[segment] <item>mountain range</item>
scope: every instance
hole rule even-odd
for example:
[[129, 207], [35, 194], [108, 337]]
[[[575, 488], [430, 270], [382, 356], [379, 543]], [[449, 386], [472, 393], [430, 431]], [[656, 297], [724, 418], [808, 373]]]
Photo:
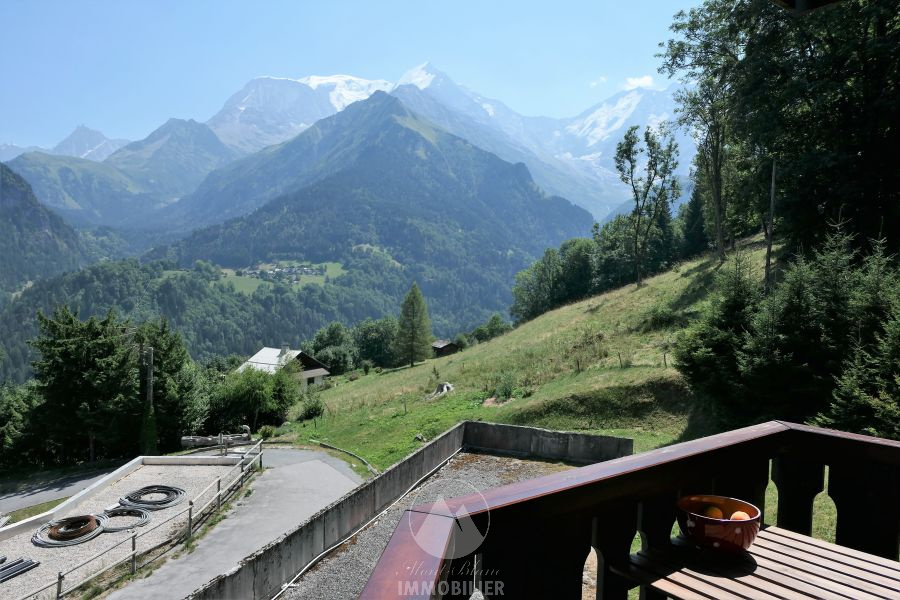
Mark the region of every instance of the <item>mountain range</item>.
[[183, 207], [196, 223], [209, 220], [208, 207], [215, 206], [220, 216], [239, 215], [222, 225], [197, 230], [175, 246], [178, 261], [187, 266], [200, 259], [235, 267], [286, 257], [317, 262], [347, 258], [360, 246], [385, 249], [399, 265], [415, 268], [466, 268], [476, 259], [486, 271], [498, 264], [509, 264], [502, 274], [509, 277], [546, 247], [567, 238], [588, 233], [592, 219], [588, 212], [559, 197], [548, 196], [535, 184], [524, 164], [513, 164], [439, 128], [406, 107], [399, 99], [380, 91], [319, 122], [292, 140], [235, 162], [211, 175]]
[[[254, 151], [289, 140], [316, 122], [377, 91], [388, 91], [402, 100], [411, 109], [444, 129], [496, 154], [508, 161], [526, 163], [539, 185], [551, 193], [563, 196], [588, 209], [599, 221], [609, 218], [629, 197], [614, 168], [615, 146], [628, 126], [655, 125], [675, 117], [674, 88], [659, 90], [641, 88], [623, 91], [571, 118], [528, 117], [520, 115], [501, 101], [485, 97], [460, 85], [428, 62], [407, 72], [394, 84], [384, 80], [368, 80], [346, 75], [295, 79], [263, 77], [252, 80], [226, 102], [223, 108], [207, 122], [225, 143], [242, 151]], [[693, 142], [683, 131], [678, 137], [682, 158], [679, 174], [686, 177], [695, 150]]]
[[411, 281], [417, 281], [428, 300], [436, 330], [445, 336], [472, 323], [483, 322], [494, 311], [504, 311], [511, 301], [511, 283], [517, 272], [529, 264], [547, 248], [572, 237], [588, 235], [593, 219], [588, 212], [563, 198], [546, 194], [534, 181], [524, 163], [512, 164], [435, 125], [409, 109], [399, 98], [380, 91], [315, 124], [291, 140], [245, 157], [210, 175], [195, 194], [174, 208], [183, 209], [171, 226], [188, 219], [194, 223], [226, 221], [197, 229], [176, 243], [156, 249], [144, 258], [171, 260], [185, 269], [203, 260], [237, 270], [285, 260], [311, 263], [340, 262], [346, 272], [328, 285], [343, 290], [354, 307], [368, 306], [377, 298], [386, 307], [398, 306]]
[[[0, 146], [0, 159], [10, 160], [11, 155], [26, 150], [11, 161], [12, 167], [31, 183], [39, 199], [77, 224], [160, 230], [181, 232], [236, 216], [243, 210], [238, 204], [222, 210], [211, 202], [210, 194], [234, 174], [233, 160], [271, 151], [319, 122], [378, 91], [391, 93], [416, 113], [437, 126], [507, 160], [527, 166], [538, 185], [589, 210], [596, 220], [605, 220], [623, 209], [629, 193], [614, 171], [614, 148], [625, 129], [632, 125], [654, 125], [674, 116], [673, 90], [634, 89], [623, 91], [569, 119], [522, 116], [499, 100], [485, 97], [458, 84], [428, 62], [405, 73], [396, 83], [341, 75], [298, 78], [262, 77], [251, 80], [204, 124], [191, 120], [171, 119], [141, 141], [109, 140], [100, 133], [81, 126], [51, 150]], [[679, 141], [682, 152], [680, 175], [686, 176], [695, 149], [689, 137], [681, 133]], [[265, 195], [271, 200], [273, 190], [287, 191], [291, 182], [271, 182]], [[260, 204], [250, 197], [242, 204], [248, 212]], [[195, 222], [190, 208], [197, 207], [206, 216]], [[294, 183], [304, 183], [302, 173], [288, 178]]]
[[129, 143], [128, 140], [108, 138], [100, 132], [89, 128], [83, 125], [78, 125], [75, 130], [51, 149], [47, 149], [36, 146], [22, 147], [6, 143], [0, 143], [0, 161], [9, 161], [24, 153], [33, 152], [42, 152], [48, 154], [67, 156], [97, 161], [102, 161], [121, 147]]
[[39, 199], [79, 226], [114, 226], [126, 228], [157, 229], [156, 218], [162, 208], [179, 200], [193, 190], [207, 174], [235, 159], [240, 154], [223, 144], [207, 125], [191, 120], [170, 119], [146, 138], [121, 147], [101, 162], [81, 158], [37, 152], [25, 153], [8, 162], [9, 166], [29, 181]]

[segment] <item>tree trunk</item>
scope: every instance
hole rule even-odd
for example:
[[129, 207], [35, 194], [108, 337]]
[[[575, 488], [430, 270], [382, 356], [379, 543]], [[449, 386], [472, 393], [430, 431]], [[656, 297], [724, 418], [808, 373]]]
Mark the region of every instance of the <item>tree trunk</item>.
[[710, 168], [710, 181], [712, 190], [714, 210], [714, 218], [716, 234], [717, 254], [721, 262], [725, 260], [724, 211], [723, 212], [721, 189], [721, 172], [715, 167]]
[[89, 462], [93, 463], [95, 460], [95, 436], [93, 432], [89, 432]]
[[718, 128], [712, 125], [707, 135], [706, 144], [707, 155], [706, 160], [706, 169], [711, 189], [714, 212], [714, 220], [716, 235], [717, 254], [721, 262], [725, 261], [724, 208], [722, 197], [722, 142]]
[[771, 279], [771, 258], [774, 229], [775, 188], [776, 176], [776, 162], [773, 157], [771, 178], [770, 201], [768, 220], [768, 224], [766, 228], [767, 246], [766, 252], [765, 275], [765, 292], [768, 294], [771, 290], [773, 283]]

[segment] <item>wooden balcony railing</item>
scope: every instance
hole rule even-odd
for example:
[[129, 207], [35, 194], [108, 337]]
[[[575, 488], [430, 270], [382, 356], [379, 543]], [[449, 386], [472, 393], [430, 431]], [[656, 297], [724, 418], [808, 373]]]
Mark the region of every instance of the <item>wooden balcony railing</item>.
[[[624, 598], [635, 583], [618, 574], [625, 572], [635, 534], [639, 532], [644, 549], [669, 545], [677, 498], [691, 493], [712, 493], [747, 499], [765, 512], [765, 491], [771, 476], [778, 490], [777, 525], [802, 534], [811, 534], [813, 499], [825, 487], [824, 466], [829, 466], [828, 493], [837, 508], [836, 542], [843, 546], [897, 560], [900, 543], [900, 442], [774, 421], [489, 490], [482, 497], [468, 496], [448, 500], [446, 504], [416, 506], [406, 511], [360, 597], [369, 600], [408, 598], [470, 598], [474, 582], [487, 598], [581, 598], [583, 566], [592, 546], [598, 554], [597, 597], [605, 600]], [[452, 552], [459, 521], [468, 517], [487, 535], [478, 550], [460, 558]], [[433, 557], [422, 548], [447, 547], [444, 557]], [[642, 590], [647, 597], [655, 597], [651, 590]]]

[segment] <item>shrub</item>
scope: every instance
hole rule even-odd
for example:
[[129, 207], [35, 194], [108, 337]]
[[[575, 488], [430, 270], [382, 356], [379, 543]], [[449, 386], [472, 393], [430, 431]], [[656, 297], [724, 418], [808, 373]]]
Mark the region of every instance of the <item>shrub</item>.
[[265, 425], [260, 428], [258, 433], [262, 439], [266, 440], [271, 438], [276, 435], [276, 428], [271, 425]]
[[682, 312], [675, 310], [669, 303], [658, 303], [649, 309], [643, 316], [639, 328], [642, 331], [647, 332], [670, 328], [685, 325], [685, 317]]
[[513, 397], [515, 391], [516, 383], [515, 375], [510, 370], [492, 374], [487, 387], [487, 391], [498, 399], [505, 400]]
[[367, 359], [362, 361], [362, 365], [361, 365], [365, 375], [368, 375], [373, 366], [374, 366], [372, 361]]
[[307, 395], [301, 404], [301, 409], [298, 418], [301, 420], [308, 420], [323, 415], [325, 407], [323, 401], [316, 395]]
[[463, 334], [459, 334], [454, 338], [453, 342], [457, 345], [460, 350], [466, 349], [469, 345], [469, 340], [467, 336]]

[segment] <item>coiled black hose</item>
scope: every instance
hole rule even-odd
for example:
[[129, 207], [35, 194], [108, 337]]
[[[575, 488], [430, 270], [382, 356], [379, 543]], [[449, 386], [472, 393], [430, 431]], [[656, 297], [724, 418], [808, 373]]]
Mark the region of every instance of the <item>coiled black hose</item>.
[[150, 513], [146, 510], [142, 508], [120, 506], [115, 508], [103, 511], [105, 515], [110, 518], [117, 517], [138, 517], [137, 521], [125, 525], [117, 526], [107, 524], [103, 527], [105, 532], [118, 532], [144, 526], [150, 520]]
[[[119, 499], [119, 503], [124, 507], [132, 507], [152, 511], [160, 510], [172, 507], [183, 501], [186, 495], [185, 490], [176, 487], [164, 485], [153, 485], [144, 487], [129, 494]], [[153, 494], [162, 494], [164, 498], [145, 498]]]

